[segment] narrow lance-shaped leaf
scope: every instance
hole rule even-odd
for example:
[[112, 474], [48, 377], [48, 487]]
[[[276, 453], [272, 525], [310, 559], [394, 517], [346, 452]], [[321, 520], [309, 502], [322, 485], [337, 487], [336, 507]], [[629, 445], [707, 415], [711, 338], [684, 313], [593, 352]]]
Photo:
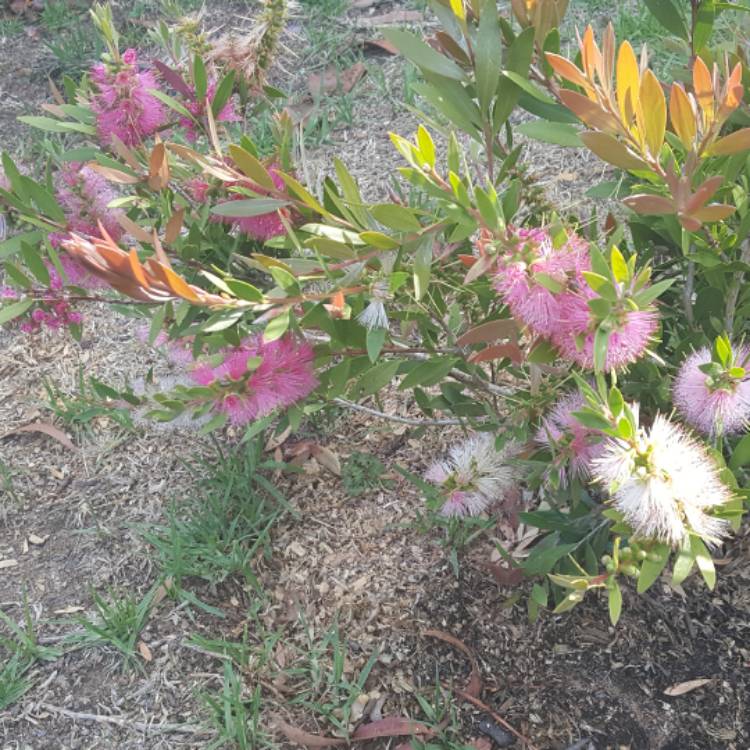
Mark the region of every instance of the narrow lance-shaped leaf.
[[661, 85], [651, 69], [645, 71], [640, 85], [640, 102], [643, 114], [643, 125], [646, 144], [653, 158], [658, 158], [664, 139], [667, 118], [666, 103]]

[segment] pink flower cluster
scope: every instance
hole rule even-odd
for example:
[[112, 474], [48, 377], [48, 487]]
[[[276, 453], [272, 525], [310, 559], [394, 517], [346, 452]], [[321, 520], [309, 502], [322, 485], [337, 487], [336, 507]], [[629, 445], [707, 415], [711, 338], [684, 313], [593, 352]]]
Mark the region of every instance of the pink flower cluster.
[[[703, 371], [699, 368], [712, 362], [711, 350], [705, 346], [687, 358], [681, 367], [674, 383], [673, 392], [673, 402], [676, 409], [685, 421], [702, 433], [712, 437], [724, 434], [731, 435], [746, 429], [750, 423], [750, 377], [733, 378], [727, 372], [716, 378]], [[735, 353], [735, 360], [742, 364], [750, 358], [750, 349], [741, 346]]]
[[591, 474], [591, 462], [601, 454], [603, 446], [600, 433], [583, 426], [572, 414], [584, 408], [585, 402], [583, 395], [576, 391], [562, 396], [542, 422], [536, 436], [536, 442], [552, 451], [551, 469], [557, 472], [559, 484], [564, 488], [573, 478], [588, 479]]
[[[118, 196], [105, 178], [93, 169], [74, 162], [65, 165], [56, 176], [56, 197], [66, 216], [68, 232], [100, 237], [99, 222], [115, 242], [119, 241], [124, 233], [118, 219], [122, 211], [110, 208], [108, 204]], [[50, 241], [54, 247], [59, 247], [67, 237], [67, 233], [51, 233]]]
[[279, 408], [287, 407], [309, 395], [318, 384], [313, 368], [313, 349], [305, 342], [298, 341], [290, 334], [282, 338], [266, 343], [261, 336], [245, 339], [240, 346], [225, 350], [222, 354], [222, 360], [218, 365], [204, 364], [195, 368], [192, 373], [193, 380], [200, 385], [216, 388], [217, 393], [215, 409], [226, 414], [232, 423], [240, 426], [269, 414]]
[[[583, 273], [590, 270], [588, 242], [574, 235], [558, 246], [545, 229], [516, 229], [514, 250], [498, 259], [495, 286], [514, 317], [528, 328], [532, 334], [549, 340], [558, 350], [561, 356], [587, 369], [594, 369], [594, 333], [600, 323], [587, 303], [598, 296], [585, 281]], [[624, 367], [641, 357], [658, 326], [658, 318], [654, 309], [634, 310], [622, 305], [610, 315], [611, 328], [605, 365], [607, 371]]]
[[128, 146], [137, 145], [145, 138], [153, 134], [167, 122], [167, 112], [161, 101], [152, 94], [151, 90], [158, 89], [157, 79], [153, 71], [138, 71], [136, 50], [128, 49], [122, 56], [122, 66], [114, 71], [101, 62], [92, 68], [90, 76], [98, 91], [91, 101], [91, 106], [96, 116], [98, 134], [102, 144], [109, 145], [114, 135]]
[[[68, 300], [63, 297], [62, 292], [65, 285], [63, 279], [57, 270], [51, 263], [47, 263], [50, 280], [49, 286], [41, 296], [38, 305], [19, 323], [19, 329], [26, 333], [38, 333], [44, 326], [55, 331], [73, 325], [80, 325], [83, 321], [82, 313], [74, 309]], [[63, 255], [60, 259], [60, 263], [70, 283], [84, 287], [85, 277], [90, 276], [72, 259]], [[1, 287], [0, 292], [0, 300], [11, 301], [18, 298], [16, 291], [8, 287]]]
[[[206, 102], [212, 102], [216, 92], [216, 81], [210, 81], [207, 86], [206, 97], [205, 101], [198, 101], [193, 87], [192, 99], [185, 101], [184, 104], [187, 109], [198, 121], [206, 117]], [[215, 117], [215, 122], [238, 122], [242, 120], [236, 112], [231, 97]], [[197, 139], [197, 134], [194, 121], [186, 117], [181, 117], [179, 121], [179, 125], [184, 128], [186, 137], [188, 141], [193, 142]]]
[[[212, 221], [233, 225], [253, 239], [263, 242], [274, 237], [284, 235], [286, 230], [278, 211], [266, 213], [249, 217], [228, 217], [212, 216]], [[188, 189], [194, 200], [198, 203], [204, 203], [212, 186], [202, 178], [194, 178], [188, 184]], [[244, 187], [264, 196], [267, 192], [261, 187], [248, 181], [225, 182], [225, 187]], [[270, 167], [268, 171], [275, 186], [279, 191], [284, 188], [285, 184], [275, 168]], [[247, 196], [240, 193], [229, 193], [227, 197], [231, 200], [246, 200]]]

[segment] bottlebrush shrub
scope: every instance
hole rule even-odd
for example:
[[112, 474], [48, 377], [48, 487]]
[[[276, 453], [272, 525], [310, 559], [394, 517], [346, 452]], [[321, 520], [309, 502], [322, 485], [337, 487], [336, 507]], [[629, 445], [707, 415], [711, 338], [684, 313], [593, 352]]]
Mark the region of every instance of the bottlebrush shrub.
[[[739, 526], [748, 480], [748, 346], [742, 341], [750, 310], [745, 274], [750, 268], [749, 131], [740, 55], [720, 59], [707, 47], [715, 4], [699, 2], [683, 70], [668, 91], [626, 41], [618, 47], [610, 27], [598, 46], [592, 28], [584, 31], [576, 60], [562, 55], [556, 28], [568, 4], [560, 0], [513, 1], [511, 18], [499, 15], [495, 2], [432, 0], [443, 30], [429, 43], [409, 31], [390, 29], [386, 38], [423, 72], [417, 84], [439, 142], [421, 125], [413, 139], [391, 134], [400, 159], [390, 201], [369, 204], [341, 160], [317, 194], [303, 184], [293, 162], [295, 128], [283, 112], [275, 114], [273, 144], [262, 146], [252, 139], [252, 115], [278, 92], [245, 86], [239, 102], [234, 98], [236, 59], [227, 73], [201, 33], [159, 30], [163, 60], [135, 50], [121, 53], [109, 10], [97, 6], [94, 17], [109, 49], [101, 65], [45, 108], [50, 116], [22, 118], [29, 124], [61, 135], [43, 142], [48, 164], [38, 180], [22, 173], [5, 153], [0, 196], [18, 231], [0, 246], [6, 278], [0, 320], [33, 333], [45, 324], [80, 331], [79, 306], [101, 300], [146, 323], [148, 341], [164, 348], [183, 376], [171, 392], [151, 396], [153, 418], [168, 421], [189, 413], [205, 431], [230, 423], [251, 433], [298, 426], [303, 417], [331, 403], [422, 426], [461, 425], [472, 433], [412, 481], [425, 490], [428, 518], [461, 548], [492, 527], [492, 513], [504, 504], [511, 518], [521, 497], [533, 498], [519, 518], [539, 532], [534, 544], [507, 541], [507, 564], [537, 578], [528, 603], [532, 618], [547, 605], [558, 612], [571, 608], [591, 589], [605, 589], [613, 622], [620, 616], [624, 581], [645, 592], [672, 561], [672, 582], [679, 585], [695, 567], [711, 588], [716, 580], [711, 554]], [[624, 199], [617, 218], [562, 215], [529, 179], [514, 132], [568, 146], [585, 146], [612, 166], [612, 181], [592, 188], [590, 196]], [[377, 394], [393, 385], [423, 417], [383, 414]], [[509, 118], [519, 106], [536, 117], [516, 127]]]

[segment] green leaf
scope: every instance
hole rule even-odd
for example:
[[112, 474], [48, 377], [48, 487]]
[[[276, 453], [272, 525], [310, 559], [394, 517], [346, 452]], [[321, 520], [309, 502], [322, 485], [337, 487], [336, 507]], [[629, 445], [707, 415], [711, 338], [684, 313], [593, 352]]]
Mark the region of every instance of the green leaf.
[[0, 307], [0, 325], [4, 324], [23, 314], [33, 305], [33, 299], [25, 299]]
[[376, 248], [388, 250], [392, 250], [400, 247], [400, 243], [381, 232], [369, 230], [360, 233], [359, 237], [365, 244], [370, 245]]
[[387, 328], [374, 328], [369, 330], [368, 329], [366, 340], [367, 353], [370, 361], [374, 363], [378, 358], [384, 344], [387, 333]]
[[738, 442], [733, 451], [729, 463], [729, 467], [732, 471], [736, 471], [740, 468], [749, 464], [750, 464], [750, 434], [747, 434]]
[[674, 283], [674, 279], [665, 279], [654, 284], [638, 293], [634, 297], [634, 299], [640, 308], [646, 307], [654, 301]]
[[455, 365], [457, 360], [453, 358], [435, 358], [420, 363], [415, 367], [404, 377], [399, 386], [399, 390], [404, 390], [418, 386], [429, 386], [434, 385], [442, 381]]
[[38, 281], [45, 287], [49, 286], [50, 280], [49, 270], [40, 256], [37, 250], [27, 243], [22, 243], [22, 256], [27, 267]]
[[684, 15], [681, 11], [679, 6], [672, 0], [645, 0], [645, 4], [649, 10], [659, 23], [668, 31], [686, 41], [689, 41], [690, 37], [686, 21]]
[[713, 561], [710, 554], [702, 540], [697, 535], [691, 535], [691, 549], [696, 561], [697, 566], [709, 589], [713, 590], [716, 583], [716, 573]]
[[580, 423], [584, 426], [596, 430], [607, 430], [611, 429], [611, 424], [605, 417], [591, 410], [582, 410], [578, 411], [572, 412], [572, 416]]
[[262, 302], [264, 298], [262, 292], [254, 286], [244, 281], [230, 278], [223, 279], [225, 284], [238, 298], [252, 302]]
[[281, 208], [288, 206], [290, 202], [271, 198], [257, 198], [231, 201], [211, 207], [211, 213], [221, 216], [228, 217], [252, 217], [271, 213]]
[[228, 420], [228, 415], [225, 413], [217, 413], [209, 421], [202, 425], [198, 431], [198, 435], [205, 435], [224, 426]]
[[550, 122], [542, 120], [537, 120], [518, 125], [515, 129], [519, 132], [528, 137], [542, 142], [549, 143], [566, 147], [582, 147], [583, 144], [579, 136], [579, 129], [568, 123]]
[[562, 558], [568, 554], [575, 548], [576, 544], [563, 544], [541, 548], [538, 544], [531, 552], [523, 565], [524, 572], [529, 576], [546, 574], [551, 571], [555, 564]]
[[95, 127], [81, 123], [66, 122], [43, 116], [19, 116], [17, 119], [22, 122], [33, 127], [50, 132], [64, 133], [69, 132], [79, 132], [90, 135], [95, 135], [96, 131]]
[[264, 330], [263, 337], [266, 342], [274, 341], [282, 337], [288, 329], [291, 322], [290, 315], [290, 311], [285, 311], [285, 312], [271, 319]]
[[672, 585], [679, 585], [688, 577], [696, 561], [695, 553], [691, 547], [689, 540], [683, 542], [673, 566]]
[[655, 546], [649, 554], [655, 556], [654, 560], [648, 559], [644, 560], [641, 566], [640, 573], [637, 584], [637, 593], [644, 593], [657, 579], [665, 567], [669, 558], [670, 553], [670, 549], [668, 545], [661, 543]]
[[697, 54], [708, 43], [712, 34], [716, 15], [716, 4], [715, 0], [702, 0], [699, 5], [693, 32], [693, 49]]
[[419, 124], [417, 132], [417, 143], [424, 163], [428, 164], [430, 168], [434, 168], [436, 160], [435, 146], [432, 138], [429, 132], [422, 124]]
[[271, 190], [275, 190], [276, 188], [271, 176], [264, 166], [257, 158], [241, 147], [236, 145], [230, 145], [228, 148], [230, 155], [242, 172], [261, 187]]
[[399, 231], [420, 231], [421, 225], [413, 211], [405, 207], [393, 204], [376, 204], [369, 210], [376, 220], [387, 227]]
[[500, 79], [500, 69], [502, 57], [502, 46], [496, 0], [486, 0], [482, 7], [477, 35], [475, 59], [475, 70], [477, 94], [482, 110], [488, 113]]
[[195, 116], [180, 102], [171, 96], [158, 89], [149, 89], [148, 93], [152, 95], [161, 101], [174, 111], [193, 122], [196, 120]]
[[629, 273], [628, 265], [619, 249], [617, 247], [613, 246], [611, 250], [611, 256], [610, 256], [612, 271], [615, 278], [618, 282], [623, 282], [628, 280], [630, 274]]
[[608, 598], [609, 614], [612, 625], [616, 625], [620, 618], [622, 607], [622, 592], [616, 580], [613, 580], [611, 588], [608, 589]]
[[540, 89], [523, 76], [511, 70], [503, 70], [502, 75], [511, 81], [532, 97], [545, 104], [550, 105], [555, 105], [556, 103], [552, 98], [547, 95]]
[[216, 89], [211, 105], [211, 109], [215, 119], [227, 103], [232, 93], [234, 84], [234, 71], [230, 70], [223, 78]]
[[366, 371], [352, 389], [353, 393], [356, 397], [361, 398], [375, 393], [393, 381], [398, 370], [401, 364], [401, 360], [393, 359], [378, 364]]
[[208, 83], [206, 69], [200, 55], [196, 54], [193, 61], [193, 75], [195, 86], [195, 97], [197, 102], [202, 103], [206, 97], [207, 93], [207, 85]]
[[600, 325], [595, 332], [594, 341], [594, 369], [598, 372], [603, 372], [605, 368], [609, 339], [610, 331]]
[[27, 243], [33, 245], [40, 241], [45, 234], [37, 229], [32, 231], [15, 235], [0, 243], [0, 260], [11, 256], [20, 251], [23, 243]]
[[384, 37], [392, 44], [408, 59], [423, 70], [458, 81], [465, 80], [466, 76], [462, 69], [450, 59], [439, 53], [423, 41], [416, 35], [410, 32], [393, 28], [385, 28], [383, 32]]

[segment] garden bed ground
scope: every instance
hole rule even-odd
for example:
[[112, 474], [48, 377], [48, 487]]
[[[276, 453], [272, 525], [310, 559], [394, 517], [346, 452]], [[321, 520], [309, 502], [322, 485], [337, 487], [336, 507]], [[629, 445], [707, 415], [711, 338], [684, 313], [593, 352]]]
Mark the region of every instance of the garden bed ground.
[[[368, 693], [369, 716], [408, 715], [440, 729], [437, 745], [448, 750], [476, 739], [484, 711], [439, 686], [465, 687], [471, 663], [464, 653], [424, 632], [435, 629], [456, 636], [477, 658], [482, 701], [540, 749], [741, 750], [750, 746], [750, 537], [746, 530], [722, 551], [718, 589], [710, 593], [692, 578], [677, 592], [660, 583], [644, 598], [627, 594], [619, 627], [609, 627], [603, 601], [591, 600], [567, 615], [528, 622], [524, 602], [528, 586], [503, 587], [481, 566], [492, 556], [489, 542], [471, 551], [457, 578], [436, 538], [419, 532], [420, 496], [392, 469], [397, 463], [417, 473], [450, 442], [451, 433], [422, 432], [361, 414], [340, 413], [309, 425], [285, 445], [307, 438], [332, 451], [344, 464], [353, 452], [373, 455], [386, 467], [386, 483], [363, 479], [356, 495], [320, 463], [309, 461], [300, 473], [274, 477], [289, 506], [270, 531], [269, 555], [254, 555], [257, 586], [237, 574], [213, 586], [192, 578], [181, 584], [211, 608], [211, 612], [159, 590], [135, 644], [130, 667], [115, 648], [85, 642], [31, 668], [28, 691], [0, 715], [3, 750], [90, 748], [206, 748], [224, 728], [228, 747], [291, 746], [280, 729], [282, 721], [317, 734], [332, 734], [337, 710], [350, 694], [343, 686], [372, 664], [367, 682], [354, 692]], [[67, 634], [82, 632], [79, 616], [95, 619], [94, 592], [114, 601], [141, 601], [163, 572], [143, 533], [165, 522], [166, 508], [175, 501], [178, 519], [195, 512], [195, 488], [211, 471], [196, 461], [225, 462], [239, 436], [229, 433], [219, 438], [224, 457], [217, 459], [216, 445], [183, 425], [169, 430], [138, 421], [131, 431], [105, 415], [75, 424], [51, 408], [44, 383], [73, 397], [71, 408], [80, 409], [79, 371], [115, 385], [136, 381], [153, 365], [157, 381], [170, 375], [169, 367], [138, 341], [135, 324], [103, 309], [90, 312], [81, 344], [54, 334], [31, 338], [11, 330], [0, 330], [0, 610], [18, 624], [28, 612], [40, 647], [58, 648]], [[415, 119], [398, 104], [409, 75], [400, 61], [380, 55], [368, 59], [369, 73], [350, 96], [324, 103], [335, 126], [326, 143], [308, 145], [305, 167], [313, 182], [329, 168], [332, 153], [342, 156], [372, 196], [383, 193], [394, 158], [386, 132], [411, 133]], [[14, 118], [45, 98], [44, 83], [54, 63], [33, 18], [27, 30], [0, 39], [0, 126], [4, 145], [29, 159], [35, 153]], [[536, 146], [532, 163], [554, 198], [575, 206], [602, 168], [584, 156]], [[361, 19], [392, 11], [398, 4], [381, 2], [332, 20], [329, 44], [304, 37], [320, 16], [310, 19], [310, 1], [292, 21], [288, 47], [313, 46], [348, 49], [364, 35]], [[313, 61], [285, 61], [276, 76], [301, 101]], [[252, 726], [256, 690], [258, 719], [269, 738], [251, 732], [245, 746], [231, 735], [233, 717], [243, 719], [232, 695], [241, 696]], [[16, 431], [33, 422], [53, 423], [74, 438], [69, 447], [42, 433]], [[412, 408], [399, 393], [388, 394], [387, 410], [406, 417]], [[214, 653], [219, 640], [235, 644], [234, 667]], [[210, 27], [228, 21], [237, 3], [212, 11]], [[709, 682], [676, 696], [665, 695], [667, 689], [702, 678]], [[343, 658], [341, 677], [331, 678], [331, 652], [338, 648]], [[501, 518], [494, 533], [501, 539], [511, 531]], [[214, 724], [206, 694], [220, 706]], [[374, 740], [371, 747], [393, 747], [393, 740]], [[0, 696], [10, 688], [6, 666]]]

